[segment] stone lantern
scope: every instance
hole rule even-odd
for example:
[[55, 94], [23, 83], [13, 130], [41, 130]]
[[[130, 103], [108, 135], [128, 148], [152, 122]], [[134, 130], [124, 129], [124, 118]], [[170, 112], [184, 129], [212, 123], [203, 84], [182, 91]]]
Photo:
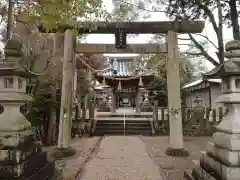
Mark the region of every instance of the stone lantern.
[[152, 104], [150, 103], [149, 98], [149, 91], [145, 89], [142, 91], [144, 94], [144, 100], [141, 104], [141, 112], [152, 112], [153, 110]]
[[203, 101], [199, 96], [199, 94], [196, 94], [194, 101], [196, 109], [197, 108], [201, 108], [202, 107], [202, 103]]
[[111, 110], [111, 109], [108, 102], [109, 90], [110, 86], [107, 85], [105, 79], [106, 78], [104, 78], [101, 84], [101, 88], [102, 87], [104, 91], [103, 92], [102, 98], [99, 105], [98, 111], [101, 112], [110, 112]]
[[208, 142], [208, 147], [206, 152], [202, 152], [200, 163], [196, 163], [196, 167], [193, 169], [192, 173], [185, 172], [185, 179], [200, 180], [200, 179], [205, 180], [209, 179], [220, 180], [222, 179], [227, 180], [235, 180], [240, 179], [240, 155], [239, 157], [240, 149], [240, 83], [240, 41], [233, 40], [227, 43], [226, 46], [226, 51], [225, 56], [230, 59], [224, 62], [223, 64], [204, 75], [208, 78], [222, 78], [222, 95], [219, 96], [217, 100], [218, 103], [223, 103], [227, 109], [228, 112], [220, 123], [216, 128], [217, 132], [213, 136], [213, 142]]
[[7, 42], [5, 53], [6, 58], [0, 62], [0, 105], [1, 109], [0, 114], [0, 141], [2, 145], [0, 152], [0, 179], [9, 180], [28, 180], [32, 179], [36, 180], [49, 179], [53, 176], [54, 168], [54, 162], [47, 162], [47, 152], [42, 151], [40, 142], [36, 142], [32, 130], [30, 122], [26, 118], [20, 111], [20, 106], [33, 100], [31, 96], [25, 93], [26, 91], [27, 79], [33, 75], [24, 70], [19, 64], [23, 58], [21, 50], [21, 44], [13, 39]]

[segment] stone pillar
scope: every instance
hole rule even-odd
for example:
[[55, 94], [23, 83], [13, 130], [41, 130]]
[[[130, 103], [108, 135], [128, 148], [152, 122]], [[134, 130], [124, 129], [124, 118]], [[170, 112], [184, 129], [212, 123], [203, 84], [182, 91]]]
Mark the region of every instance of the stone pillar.
[[60, 117], [59, 130], [58, 145], [58, 149], [69, 149], [69, 145], [71, 137], [72, 112], [73, 88], [73, 83], [75, 71], [75, 65], [74, 54], [75, 38], [73, 35], [73, 31], [69, 29], [68, 28], [65, 32], [64, 41], [64, 56], [63, 60], [62, 79], [62, 85], [61, 100]]
[[135, 99], [135, 101], [136, 113], [140, 113], [140, 90], [137, 86], [136, 90]]
[[168, 56], [167, 61], [167, 79], [168, 101], [169, 116], [170, 136], [169, 138], [170, 142], [170, 147], [166, 150], [166, 154], [172, 156], [187, 156], [190, 154], [184, 149], [183, 140], [182, 120], [181, 107], [180, 85], [179, 63], [179, 54], [177, 44], [178, 44], [177, 39], [177, 33], [172, 31], [169, 31], [167, 35]]
[[112, 104], [111, 111], [112, 113], [116, 113], [116, 89], [114, 88], [112, 88], [112, 93], [111, 91], [112, 97]]
[[216, 128], [216, 132], [213, 136], [213, 142], [208, 142], [207, 152], [202, 152], [202, 157], [201, 155], [200, 161], [193, 170], [191, 174], [186, 171], [184, 175], [187, 180], [199, 179], [200, 180], [214, 179], [225, 180], [235, 180], [240, 179], [240, 137], [240, 118], [239, 120], [240, 112], [240, 48], [240, 41], [235, 40], [227, 43], [225, 47], [227, 52], [226, 52], [225, 56], [230, 59], [223, 64], [220, 68], [216, 67], [214, 76], [222, 76], [222, 90], [223, 94], [218, 97], [217, 102], [225, 105], [228, 110], [228, 112]]

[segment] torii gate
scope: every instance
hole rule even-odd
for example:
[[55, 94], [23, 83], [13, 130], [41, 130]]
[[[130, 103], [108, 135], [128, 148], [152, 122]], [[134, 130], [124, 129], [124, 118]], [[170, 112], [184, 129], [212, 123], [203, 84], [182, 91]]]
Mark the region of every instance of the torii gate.
[[[71, 21], [70, 23], [57, 27], [49, 32], [54, 33], [59, 32], [64, 33], [64, 55], [63, 66], [62, 89], [60, 116], [58, 148], [65, 149], [69, 148], [69, 142], [70, 138], [72, 111], [71, 107], [72, 101], [72, 92], [73, 82], [75, 69], [76, 65], [74, 61], [74, 53], [151, 53], [167, 53], [167, 76], [168, 98], [170, 133], [170, 145], [166, 152], [167, 155], [176, 156], [187, 156], [188, 152], [184, 148], [183, 139], [181, 106], [180, 87], [179, 64], [179, 53], [178, 48], [177, 33], [201, 33], [204, 27], [204, 21], [178, 21], [170, 22], [172, 21], [142, 22], [83, 22]], [[116, 44], [77, 44], [72, 29], [76, 29], [80, 33], [90, 33], [111, 34], [115, 34], [116, 38]], [[167, 43], [161, 44], [126, 44], [126, 34], [157, 34], [159, 33], [163, 33], [167, 34]], [[39, 27], [40, 32], [46, 32], [44, 28]]]

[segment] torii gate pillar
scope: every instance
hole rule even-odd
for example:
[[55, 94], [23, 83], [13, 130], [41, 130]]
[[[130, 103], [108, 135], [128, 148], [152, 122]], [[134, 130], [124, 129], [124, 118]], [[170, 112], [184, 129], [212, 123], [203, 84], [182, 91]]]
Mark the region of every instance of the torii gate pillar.
[[180, 58], [177, 43], [178, 45], [177, 37], [177, 33], [172, 31], [168, 31], [167, 36], [167, 49], [168, 53], [167, 64], [167, 83], [168, 99], [169, 123], [170, 135], [169, 137], [170, 147], [167, 148], [166, 153], [167, 155], [172, 156], [189, 156], [189, 155], [188, 151], [184, 149], [183, 138], [182, 121], [181, 104], [181, 100], [180, 77], [179, 70], [180, 72], [179, 64]]

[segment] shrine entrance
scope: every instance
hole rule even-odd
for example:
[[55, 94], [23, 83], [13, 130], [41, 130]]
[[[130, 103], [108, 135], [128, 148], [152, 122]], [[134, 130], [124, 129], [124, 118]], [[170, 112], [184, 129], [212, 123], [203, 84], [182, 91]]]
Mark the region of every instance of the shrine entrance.
[[[69, 87], [69, 85], [73, 86], [74, 72], [74, 68], [76, 67], [74, 59], [75, 59], [74, 53], [141, 53], [159, 53], [166, 54], [167, 62], [167, 79], [168, 101], [170, 132], [170, 146], [165, 153], [172, 156], [179, 155], [188, 155], [187, 151], [184, 149], [183, 140], [182, 123], [181, 106], [180, 87], [179, 64], [179, 55], [177, 33], [201, 33], [204, 27], [204, 22], [200, 21], [180, 21], [168, 22], [170, 21], [158, 22], [82, 22], [72, 21], [50, 31], [52, 33], [57, 32], [61, 32], [65, 34], [64, 41], [64, 57], [63, 66], [62, 89], [60, 121], [59, 129], [64, 129], [68, 133], [71, 126], [72, 110], [70, 105], [72, 102], [72, 93], [73, 88]], [[76, 44], [74, 34], [72, 29], [76, 29], [80, 34], [85, 33], [90, 34], [94, 33], [107, 34], [115, 34], [115, 44]], [[166, 34], [166, 42], [162, 44], [127, 44], [127, 34], [160, 34], [158, 33]], [[69, 138], [60, 133], [59, 138], [59, 148], [68, 148]], [[116, 111], [116, 91], [113, 87], [112, 95], [113, 93], [112, 104], [112, 112]], [[136, 83], [142, 81], [142, 75], [137, 75], [130, 78]], [[140, 104], [139, 101], [140, 98], [138, 90], [137, 93], [136, 108], [139, 113]], [[119, 82], [119, 78], [114, 78], [110, 77], [111, 81], [108, 82], [116, 83], [114, 87], [117, 87]], [[47, 32], [44, 28], [39, 27], [40, 32]], [[107, 79], [103, 77], [99, 78], [100, 82], [102, 82]], [[123, 81], [126, 79], [122, 78], [120, 79]], [[67, 118], [62, 118], [66, 115]]]
[[133, 88], [125, 88], [127, 89], [122, 89], [122, 90], [117, 92], [116, 96], [117, 102], [117, 107], [135, 107], [135, 93]]

